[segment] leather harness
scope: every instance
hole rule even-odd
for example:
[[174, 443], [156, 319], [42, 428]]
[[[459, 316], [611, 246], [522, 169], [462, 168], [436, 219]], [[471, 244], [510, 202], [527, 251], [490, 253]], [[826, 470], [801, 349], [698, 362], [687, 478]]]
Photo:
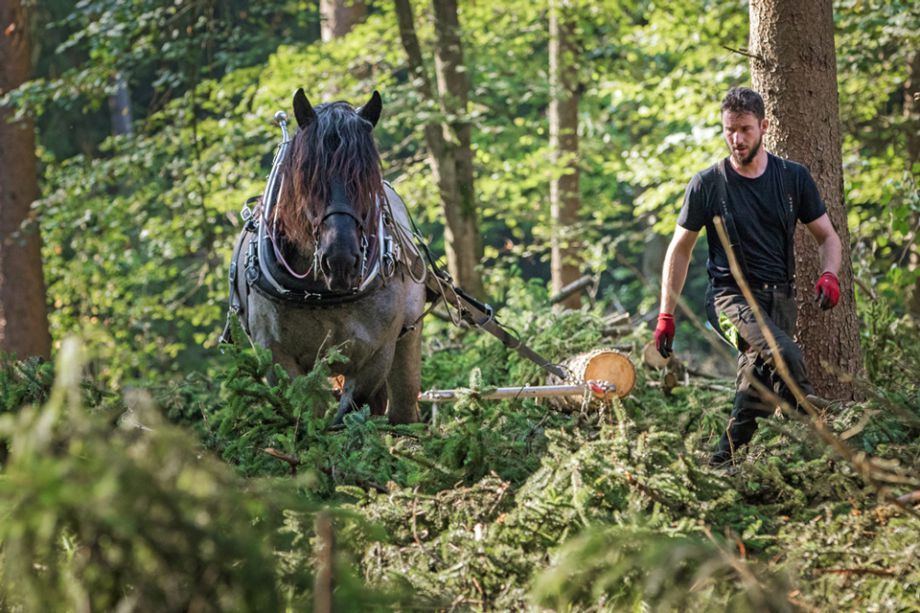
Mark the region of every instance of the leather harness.
[[[284, 113], [277, 113], [276, 118], [282, 131], [282, 141], [279, 146], [263, 194], [246, 200], [241, 212], [244, 226], [236, 241], [229, 269], [229, 307], [226, 324], [219, 339], [219, 343], [232, 343], [231, 322], [234, 317], [238, 317], [247, 335], [249, 334], [243, 314], [243, 299], [238, 288], [239, 258], [243, 246], [247, 244], [244, 267], [246, 286], [273, 301], [282, 302], [304, 308], [327, 308], [357, 301], [380, 287], [395, 273], [401, 252], [407, 251], [395, 237], [400, 237], [401, 233], [393, 231], [395, 222], [390, 204], [386, 197], [380, 204], [373, 222], [377, 227], [373, 242], [366, 240], [361, 220], [357, 218], [348, 202], [341, 198], [334, 197], [327, 206], [322, 222], [332, 215], [343, 214], [351, 216], [362, 230], [362, 281], [357, 287], [345, 292], [316, 291], [307, 274], [298, 275], [284, 262], [271, 221], [284, 178], [280, 169], [290, 144]], [[318, 262], [314, 261], [312, 268], [315, 278], [318, 271]]]

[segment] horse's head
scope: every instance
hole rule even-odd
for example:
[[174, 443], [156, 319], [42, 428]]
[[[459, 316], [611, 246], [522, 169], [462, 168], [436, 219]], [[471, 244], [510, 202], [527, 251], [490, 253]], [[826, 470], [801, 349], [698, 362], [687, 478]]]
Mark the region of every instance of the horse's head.
[[277, 206], [279, 228], [285, 239], [305, 257], [311, 257], [323, 275], [328, 289], [338, 292], [350, 291], [360, 284], [373, 248], [379, 239], [377, 221], [384, 193], [379, 157], [371, 133], [381, 113], [381, 99], [376, 90], [368, 103], [357, 109], [342, 101], [312, 106], [301, 88], [294, 95], [294, 112], [299, 127], [283, 167], [284, 185]]

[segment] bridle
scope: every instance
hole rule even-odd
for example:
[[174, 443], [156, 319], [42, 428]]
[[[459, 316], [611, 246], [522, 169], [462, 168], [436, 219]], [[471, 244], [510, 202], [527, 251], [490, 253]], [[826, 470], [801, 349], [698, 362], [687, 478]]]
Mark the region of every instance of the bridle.
[[[355, 222], [360, 244], [359, 280], [358, 285], [354, 290], [359, 291], [365, 280], [369, 260], [377, 254], [370, 254], [371, 241], [366, 231], [364, 222], [355, 212], [350, 202], [334, 198], [327, 205], [320, 222], [314, 227], [313, 238], [315, 247], [312, 268], [315, 280], [320, 272], [326, 273], [322, 269], [322, 264], [324, 253], [320, 246], [321, 242], [321, 231], [327, 220], [331, 217], [337, 215], [343, 215], [349, 217]], [[375, 206], [375, 221], [378, 228], [376, 235], [372, 235], [374, 239], [373, 243], [376, 247], [380, 242], [378, 238], [383, 232], [383, 217], [379, 206]]]
[[[376, 232], [368, 232], [364, 222], [359, 218], [346, 198], [333, 195], [313, 233], [315, 248], [311, 265], [306, 272], [299, 273], [290, 266], [283, 254], [278, 229], [276, 204], [285, 178], [281, 170], [282, 164], [288, 153], [291, 141], [287, 128], [287, 114], [280, 110], [274, 117], [282, 132], [282, 140], [276, 153], [264, 192], [260, 200], [261, 214], [256, 215], [246, 205], [241, 214], [256, 236], [256, 240], [251, 241], [247, 253], [247, 282], [273, 298], [305, 305], [331, 305], [358, 298], [366, 293], [378, 277], [389, 278], [395, 271], [396, 253], [394, 243], [386, 229], [391, 223], [387, 199], [376, 203], [369, 226], [375, 228]], [[297, 289], [293, 287], [312, 275], [315, 281], [320, 277], [322, 252], [319, 248], [319, 234], [324, 223], [333, 215], [347, 215], [355, 221], [360, 235], [360, 272], [357, 286], [343, 292], [329, 292], [312, 289]], [[270, 251], [277, 266], [275, 270], [269, 265], [266, 249]]]

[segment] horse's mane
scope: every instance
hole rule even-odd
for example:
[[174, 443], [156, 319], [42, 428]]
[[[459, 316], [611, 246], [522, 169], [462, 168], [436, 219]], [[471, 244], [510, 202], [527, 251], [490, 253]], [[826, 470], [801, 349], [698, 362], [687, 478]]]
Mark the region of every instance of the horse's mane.
[[373, 124], [358, 115], [352, 106], [344, 102], [335, 102], [315, 106], [316, 117], [305, 129], [298, 129], [282, 167], [284, 181], [282, 191], [276, 206], [279, 230], [286, 240], [298, 247], [309, 249], [313, 242], [313, 230], [321, 222], [331, 191], [331, 179], [336, 176], [342, 180], [355, 213], [367, 226], [378, 199], [384, 197], [380, 158], [372, 137]]

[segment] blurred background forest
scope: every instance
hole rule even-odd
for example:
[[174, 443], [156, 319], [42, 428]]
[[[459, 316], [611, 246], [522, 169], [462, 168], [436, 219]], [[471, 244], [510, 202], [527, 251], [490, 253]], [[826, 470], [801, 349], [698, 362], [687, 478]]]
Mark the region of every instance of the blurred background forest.
[[[554, 360], [611, 341], [637, 357], [658, 311], [658, 274], [688, 179], [724, 154], [718, 106], [729, 86], [750, 84], [748, 2], [699, 0], [670, 3], [618, 0], [569, 3], [565, 83], [577, 96], [577, 207], [568, 235], [579, 246], [575, 276], [591, 275], [592, 287], [579, 309], [553, 312], [551, 183], [572, 172], [551, 141], [550, 31], [547, 2], [461, 0], [457, 8], [466, 104], [443, 82], [436, 20], [453, 2], [175, 0], [0, 0], [4, 15], [22, 4], [31, 41], [27, 81], [0, 92], [4, 115], [33, 130], [39, 194], [18, 232], [40, 234], [50, 342], [58, 367], [37, 360], [3, 361], [0, 433], [3, 445], [0, 608], [12, 610], [261, 610], [323, 608], [327, 596], [343, 606], [505, 609], [527, 606], [586, 609], [911, 610], [920, 600], [916, 511], [893, 504], [893, 495], [920, 488], [920, 350], [917, 343], [920, 314], [920, 6], [908, 0], [835, 0], [834, 6], [844, 195], [865, 372], [859, 376], [861, 402], [847, 404], [832, 424], [853, 451], [843, 458], [813, 437], [806, 424], [781, 422], [758, 433], [744, 474], [725, 477], [697, 466], [726, 419], [728, 387], [690, 385], [664, 396], [658, 373], [642, 370], [635, 396], [599, 413], [560, 415], [529, 402], [483, 403], [472, 397], [417, 426], [396, 428], [357, 412], [340, 435], [323, 432], [331, 399], [324, 365], [303, 380], [267, 382], [268, 356], [241, 346], [218, 351], [217, 338], [226, 316], [227, 268], [244, 200], [261, 192], [280, 134], [270, 120], [301, 86], [314, 103], [342, 99], [359, 105], [376, 88], [385, 106], [375, 133], [386, 177], [401, 194], [436, 255], [447, 252], [442, 194], [432, 176], [430, 123], [466, 125], [472, 156], [472, 211], [482, 251], [475, 281], [508, 323]], [[534, 381], [539, 373], [493, 341], [428, 318], [422, 387], [481, 386]], [[710, 337], [683, 318], [677, 334], [677, 354], [695, 370], [717, 377], [733, 374], [734, 365], [712, 349]], [[701, 314], [705, 281], [705, 241], [699, 241], [684, 297]], [[408, 6], [421, 52], [413, 59], [399, 28]], [[605, 316], [628, 312], [629, 329], [610, 341]], [[18, 271], [5, 267], [0, 292], [16, 292]], [[262, 452], [268, 446], [288, 456], [288, 464]]]

